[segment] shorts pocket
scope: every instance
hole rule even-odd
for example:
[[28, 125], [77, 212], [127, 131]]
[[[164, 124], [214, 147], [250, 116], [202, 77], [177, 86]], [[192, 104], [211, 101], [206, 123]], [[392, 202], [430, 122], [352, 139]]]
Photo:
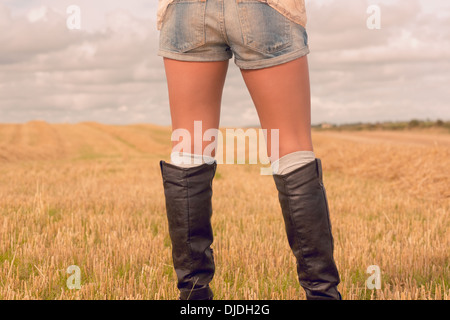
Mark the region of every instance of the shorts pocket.
[[206, 1], [198, 0], [176, 0], [168, 5], [162, 24], [160, 35], [160, 49], [162, 50], [182, 53], [196, 48], [205, 44], [205, 19]]
[[291, 21], [266, 3], [261, 2], [257, 0], [251, 0], [249, 1], [242, 1], [238, 2], [238, 13], [242, 31], [243, 40], [245, 45], [253, 49], [263, 53], [274, 53], [292, 45]]

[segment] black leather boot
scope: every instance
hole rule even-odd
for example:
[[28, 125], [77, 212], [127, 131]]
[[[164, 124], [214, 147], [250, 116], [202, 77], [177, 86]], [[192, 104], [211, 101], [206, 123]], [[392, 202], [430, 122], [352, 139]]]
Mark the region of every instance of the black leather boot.
[[215, 271], [213, 252], [210, 246], [213, 241], [213, 235], [211, 223], [212, 207], [212, 182], [217, 166], [216, 161], [212, 164], [204, 164], [191, 168], [182, 168], [160, 160], [160, 165], [163, 181], [167, 217], [170, 237], [172, 244], [172, 254], [174, 267], [178, 280], [178, 288], [180, 292], [180, 300], [209, 300], [213, 298], [213, 294], [209, 286]]
[[274, 174], [273, 177], [277, 188], [289, 244], [297, 261], [297, 269], [299, 281], [305, 292], [308, 300], [340, 300], [341, 296], [337, 289], [340, 280], [333, 256], [334, 246], [329, 215], [329, 211], [326, 194], [322, 179], [322, 170], [320, 158], [315, 160], [293, 171], [283, 175]]

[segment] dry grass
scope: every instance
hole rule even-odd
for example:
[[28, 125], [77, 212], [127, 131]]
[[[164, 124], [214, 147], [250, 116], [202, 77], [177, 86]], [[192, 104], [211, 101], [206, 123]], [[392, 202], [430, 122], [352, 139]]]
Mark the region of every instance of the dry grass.
[[[158, 161], [167, 158], [170, 151], [170, 129], [149, 125], [109, 126], [95, 123], [65, 124], [48, 124], [44, 122], [31, 122], [24, 124], [0, 124], [0, 299], [177, 299], [175, 276], [172, 266], [161, 179]], [[335, 256], [342, 279], [340, 289], [345, 299], [450, 299], [449, 201], [450, 135], [437, 132], [312, 132], [316, 155], [322, 160], [335, 240]], [[214, 184], [214, 247], [218, 271], [212, 284], [217, 299], [302, 299], [305, 295], [297, 282], [294, 259], [288, 247], [274, 183], [270, 176], [260, 176], [258, 165], [219, 165]], [[381, 270], [382, 286], [381, 290], [368, 290], [365, 285], [368, 265], [378, 265]], [[69, 290], [65, 284], [69, 276], [65, 271], [72, 264], [81, 268], [81, 290]]]

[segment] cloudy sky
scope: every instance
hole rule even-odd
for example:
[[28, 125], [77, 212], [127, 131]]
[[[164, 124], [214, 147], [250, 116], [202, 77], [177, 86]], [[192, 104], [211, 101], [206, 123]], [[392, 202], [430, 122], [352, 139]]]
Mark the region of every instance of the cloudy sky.
[[[0, 0], [0, 122], [23, 122], [39, 119], [54, 123], [92, 121], [114, 124], [147, 123], [170, 125], [167, 91], [162, 58], [156, 55], [159, 34], [155, 24], [157, 0]], [[324, 122], [340, 123], [408, 120], [413, 119], [450, 119], [450, 0], [308, 0], [307, 4], [309, 41], [311, 52], [309, 57], [312, 87], [312, 120], [314, 124]], [[224, 92], [221, 126], [249, 126], [259, 124], [256, 112], [238, 69], [231, 60]], [[81, 30], [69, 30], [66, 25], [67, 9], [72, 4], [81, 8]], [[367, 7], [376, 4], [381, 10], [381, 29], [367, 29]]]

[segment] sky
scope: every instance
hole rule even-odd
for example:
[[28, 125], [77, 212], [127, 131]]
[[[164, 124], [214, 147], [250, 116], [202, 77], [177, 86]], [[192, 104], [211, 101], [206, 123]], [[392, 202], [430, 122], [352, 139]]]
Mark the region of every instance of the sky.
[[[157, 0], [0, 0], [0, 123], [21, 123], [33, 120], [42, 120], [52, 123], [75, 123], [85, 121], [94, 121], [110, 124], [150, 123], [170, 126], [170, 115], [166, 81], [162, 58], [157, 55], [159, 33], [156, 29]], [[395, 121], [408, 121], [412, 119], [450, 120], [450, 0], [307, 0], [310, 78], [311, 78], [312, 124], [325, 122], [338, 124], [360, 122]], [[254, 106], [233, 58], [230, 62], [222, 103], [221, 126], [247, 127], [260, 124]], [[80, 7], [81, 30], [71, 30], [67, 26], [67, 9], [71, 4]], [[371, 14], [366, 11], [371, 4], [380, 7], [380, 29], [369, 29], [366, 24]]]

